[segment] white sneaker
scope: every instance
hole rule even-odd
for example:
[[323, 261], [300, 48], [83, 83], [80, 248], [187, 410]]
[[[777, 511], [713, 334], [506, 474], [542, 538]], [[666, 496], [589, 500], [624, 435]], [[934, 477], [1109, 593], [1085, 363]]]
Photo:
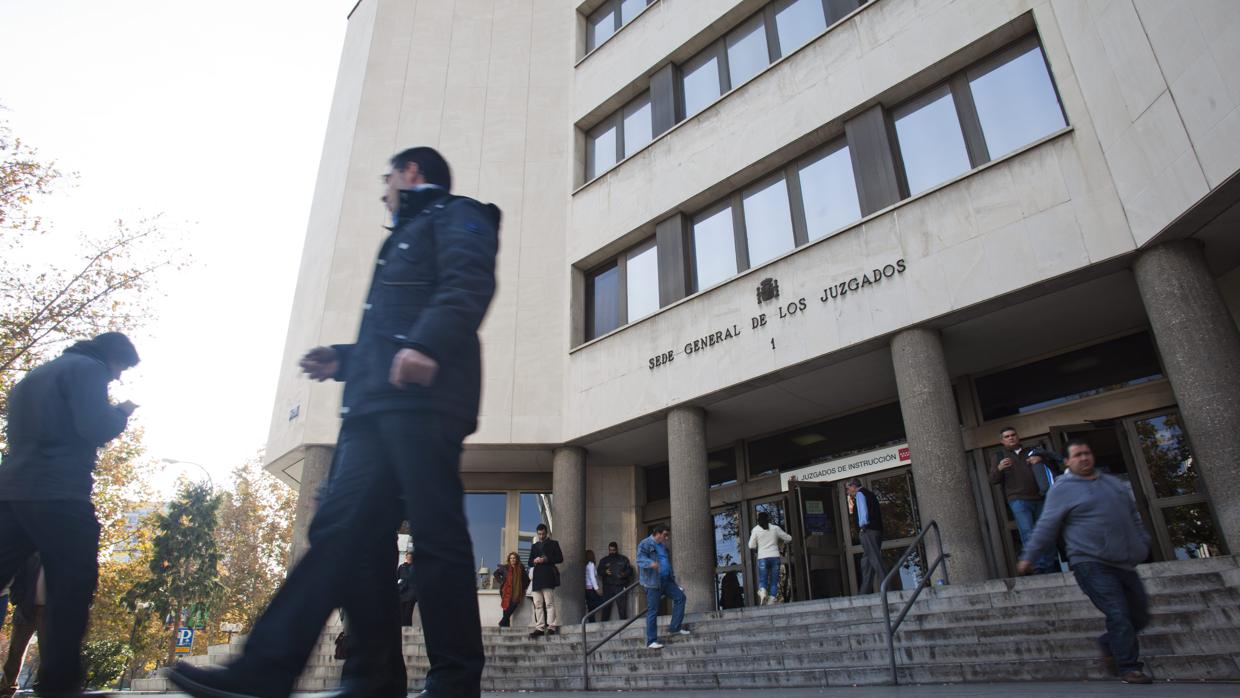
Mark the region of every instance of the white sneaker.
[[766, 605], [768, 596], [768, 594], [765, 588], [759, 588], [757, 593], [759, 602], [758, 605]]
[[773, 597], [768, 597], [767, 605], [774, 605], [779, 603], [778, 597], [771, 596]]
[[647, 644], [647, 649], [656, 650], [664, 648], [663, 644], [657, 641]]
[[692, 634], [689, 630], [683, 628], [671, 634], [683, 636], [688, 636]]

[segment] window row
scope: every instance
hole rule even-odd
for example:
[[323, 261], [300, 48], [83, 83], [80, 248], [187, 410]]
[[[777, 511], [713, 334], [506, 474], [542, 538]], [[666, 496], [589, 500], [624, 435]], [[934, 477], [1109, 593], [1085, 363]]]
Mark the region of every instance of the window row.
[[[888, 111], [876, 105], [845, 125], [846, 136], [784, 167], [687, 218], [680, 231], [681, 239], [659, 237], [659, 245], [669, 244], [666, 256], [670, 268], [660, 275], [658, 246], [652, 238], [587, 275], [586, 341], [655, 312], [661, 306], [720, 283], [804, 245], [844, 229], [866, 215], [920, 193], [1064, 128], [1066, 120], [1039, 42], [1031, 35]], [[851, 123], [869, 120], [868, 128], [850, 128]], [[619, 122], [613, 128], [623, 133], [628, 124]]]
[[605, 0], [603, 4], [587, 17], [586, 28], [586, 54], [592, 52], [634, 18], [655, 0]]
[[[657, 93], [656, 100], [664, 98], [668, 122], [656, 130], [652, 109], [652, 91], [648, 91], [599, 123], [586, 134], [585, 182], [592, 180], [644, 146], [674, 123], [694, 115], [734, 88], [748, 81], [771, 63], [799, 48], [869, 0], [774, 0], [723, 37], [680, 66], [668, 66], [671, 89]], [[603, 25], [617, 29], [627, 20], [623, 14], [623, 6], [634, 3], [633, 15], [644, 6], [644, 0], [611, 1], [591, 16], [587, 47], [595, 40], [594, 17], [598, 16]]]

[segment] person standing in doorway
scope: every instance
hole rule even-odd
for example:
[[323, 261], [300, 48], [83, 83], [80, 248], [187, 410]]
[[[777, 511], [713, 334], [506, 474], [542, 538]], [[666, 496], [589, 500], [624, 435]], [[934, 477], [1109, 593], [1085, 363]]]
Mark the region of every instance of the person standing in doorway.
[[659, 606], [664, 595], [673, 601], [673, 610], [669, 631], [670, 635], [691, 635], [690, 631], [682, 626], [686, 601], [683, 588], [676, 581], [670, 555], [666, 545], [672, 535], [668, 524], [658, 524], [653, 527], [651, 535], [641, 541], [637, 549], [637, 563], [641, 585], [645, 588], [647, 597], [646, 622], [646, 640], [648, 649], [662, 649], [665, 645], [658, 641], [657, 620]]
[[413, 611], [417, 602], [413, 563], [414, 557], [414, 552], [406, 552], [404, 562], [397, 568], [397, 586], [400, 605], [400, 615], [402, 627], [411, 627]]
[[[594, 552], [586, 549], [585, 556], [585, 596], [587, 613], [595, 610], [601, 605], [604, 599], [601, 593], [601, 587], [597, 572], [597, 565]], [[596, 616], [590, 618], [590, 623], [598, 620]]]
[[[603, 591], [604, 600], [610, 599], [623, 592], [633, 581], [633, 569], [630, 560], [625, 556], [619, 553], [617, 544], [614, 540], [608, 544], [608, 554], [599, 563], [599, 567]], [[627, 595], [623, 598], [619, 599], [613, 604], [605, 608], [600, 614], [602, 621], [610, 620], [611, 612], [613, 606], [617, 609], [619, 619], [624, 620], [628, 618]]]
[[529, 565], [532, 569], [531, 587], [534, 605], [533, 631], [528, 635], [532, 638], [557, 634], [559, 629], [557, 610], [555, 602], [555, 590], [559, 585], [560, 577], [557, 565], [563, 563], [563, 555], [559, 543], [549, 537], [549, 528], [541, 522], [536, 528], [536, 539], [532, 545], [529, 556]]
[[854, 516], [863, 552], [861, 563], [862, 567], [862, 579], [859, 593], [866, 594], [878, 591], [886, 574], [882, 559], [883, 528], [881, 507], [878, 498], [869, 490], [863, 487], [859, 479], [854, 478], [846, 483], [849, 511]]
[[1067, 445], [1067, 473], [1060, 478], [1047, 497], [1046, 505], [1017, 566], [1018, 574], [1030, 574], [1036, 569], [1035, 560], [1053, 550], [1058, 539], [1062, 535], [1071, 569], [1081, 589], [1106, 618], [1106, 631], [1097, 640], [1105, 669], [1131, 684], [1150, 684], [1152, 680], [1144, 671], [1139, 656], [1138, 634], [1150, 621], [1147, 594], [1135, 567], [1149, 556], [1150, 536], [1143, 523], [1134, 500], [1122, 481], [1097, 469], [1091, 447], [1086, 441], [1072, 440]]
[[136, 406], [128, 401], [113, 405], [108, 398], [108, 385], [140, 361], [132, 342], [122, 333], [108, 332], [70, 346], [60, 356], [31, 370], [9, 392], [7, 422], [8, 454], [0, 463], [0, 584], [9, 581], [34, 552], [38, 552], [47, 578], [49, 612], [40, 633], [40, 666], [36, 688], [40, 696], [79, 696], [83, 681], [80, 651], [97, 582], [100, 527], [91, 498], [98, 449], [123, 433]]
[[[1002, 451], [996, 454], [989, 468], [989, 478], [992, 484], [1001, 485], [1016, 524], [1023, 551], [1028, 546], [1029, 538], [1043, 510], [1046, 494], [1055, 480], [1048, 455], [1045, 451], [1024, 446], [1017, 431], [1011, 427], [1004, 427], [1000, 432]], [[1035, 573], [1056, 571], [1055, 557], [1053, 550], [1035, 561]]]
[[477, 698], [485, 662], [477, 598], [476, 567], [465, 509], [460, 467], [463, 439], [476, 429], [481, 388], [481, 351], [478, 330], [494, 296], [500, 213], [497, 207], [451, 193], [452, 177], [448, 163], [431, 147], [414, 147], [393, 155], [383, 179], [385, 204], [391, 225], [374, 264], [355, 343], [312, 348], [299, 363], [311, 379], [343, 381], [340, 432], [326, 490], [308, 531], [309, 546], [252, 629], [242, 654], [220, 669], [177, 664], [167, 678], [194, 698], [287, 697], [318, 643], [321, 630], [335, 608], [343, 607], [349, 620], [350, 658], [356, 670], [342, 680], [343, 696], [405, 698], [408, 687], [390, 661], [401, 644], [399, 597], [391, 576], [391, 534], [405, 518], [416, 545], [414, 579], [429, 665], [424, 684], [426, 695]]
[[758, 587], [757, 591], [758, 605], [777, 604], [781, 561], [780, 546], [793, 540], [791, 536], [775, 524], [771, 523], [769, 513], [765, 511], [760, 511], [757, 518], [757, 525], [752, 529], [748, 547], [757, 552]]
[[507, 558], [506, 563], [495, 571], [494, 576], [501, 593], [501, 607], [503, 614], [498, 626], [503, 628], [510, 627], [511, 619], [525, 596], [527, 585], [527, 574], [525, 566], [520, 562], [519, 554], [511, 551]]

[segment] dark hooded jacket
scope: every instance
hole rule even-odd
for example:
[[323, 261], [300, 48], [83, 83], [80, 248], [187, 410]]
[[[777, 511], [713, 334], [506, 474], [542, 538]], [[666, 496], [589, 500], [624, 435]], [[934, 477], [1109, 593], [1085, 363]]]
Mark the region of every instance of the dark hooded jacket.
[[0, 463], [0, 501], [90, 500], [98, 449], [122, 433], [127, 425], [127, 416], [108, 400], [108, 385], [113, 377], [100, 349], [92, 340], [74, 344], [59, 357], [34, 369], [15, 385], [9, 394], [7, 422], [8, 454]]
[[[392, 410], [429, 410], [476, 422], [481, 389], [481, 354], [477, 331], [494, 295], [500, 209], [435, 188], [404, 191], [395, 226], [381, 247], [365, 303], [356, 342], [350, 345], [333, 345], [340, 363], [336, 378], [345, 382], [341, 414], [345, 418]], [[388, 382], [394, 354], [407, 346], [433, 358], [440, 366], [432, 386], [407, 385], [399, 390]]]

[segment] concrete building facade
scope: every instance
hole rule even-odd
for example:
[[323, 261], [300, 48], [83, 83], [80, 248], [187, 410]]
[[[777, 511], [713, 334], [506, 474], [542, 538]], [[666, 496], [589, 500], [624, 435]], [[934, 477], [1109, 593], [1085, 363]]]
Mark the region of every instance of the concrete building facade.
[[[307, 236], [267, 450], [267, 468], [301, 490], [297, 526], [304, 531], [338, 431], [339, 386], [300, 378], [296, 361], [309, 346], [352, 341], [384, 221], [377, 178], [394, 152], [412, 145], [436, 146], [452, 164], [458, 192], [495, 203], [504, 211], [497, 296], [483, 327], [484, 383], [479, 429], [467, 442], [462, 464], [485, 612], [499, 618], [486, 576], [501, 556], [524, 547], [535, 523], [548, 520], [565, 546], [567, 582], [579, 587], [585, 549], [602, 553], [613, 539], [629, 556], [652, 523], [673, 524], [673, 560], [695, 611], [754, 601], [755, 564], [744, 544], [758, 512], [766, 511], [793, 533], [782, 596], [795, 601], [857, 592], [860, 548], [846, 510], [842, 479], [856, 475], [881, 497], [889, 529], [883, 552], [893, 561], [930, 520], [942, 527], [953, 582], [1009, 576], [1020, 548], [1002, 491], [986, 477], [1004, 426], [1052, 449], [1085, 437], [1108, 469], [1130, 482], [1161, 560], [1224, 554], [1240, 545], [1240, 179], [1240, 61], [1240, 4], [1223, 0], [870, 0], [360, 0], [351, 14]], [[898, 573], [906, 585], [921, 574], [921, 554]], [[581, 594], [565, 594], [567, 615], [581, 617]]]

